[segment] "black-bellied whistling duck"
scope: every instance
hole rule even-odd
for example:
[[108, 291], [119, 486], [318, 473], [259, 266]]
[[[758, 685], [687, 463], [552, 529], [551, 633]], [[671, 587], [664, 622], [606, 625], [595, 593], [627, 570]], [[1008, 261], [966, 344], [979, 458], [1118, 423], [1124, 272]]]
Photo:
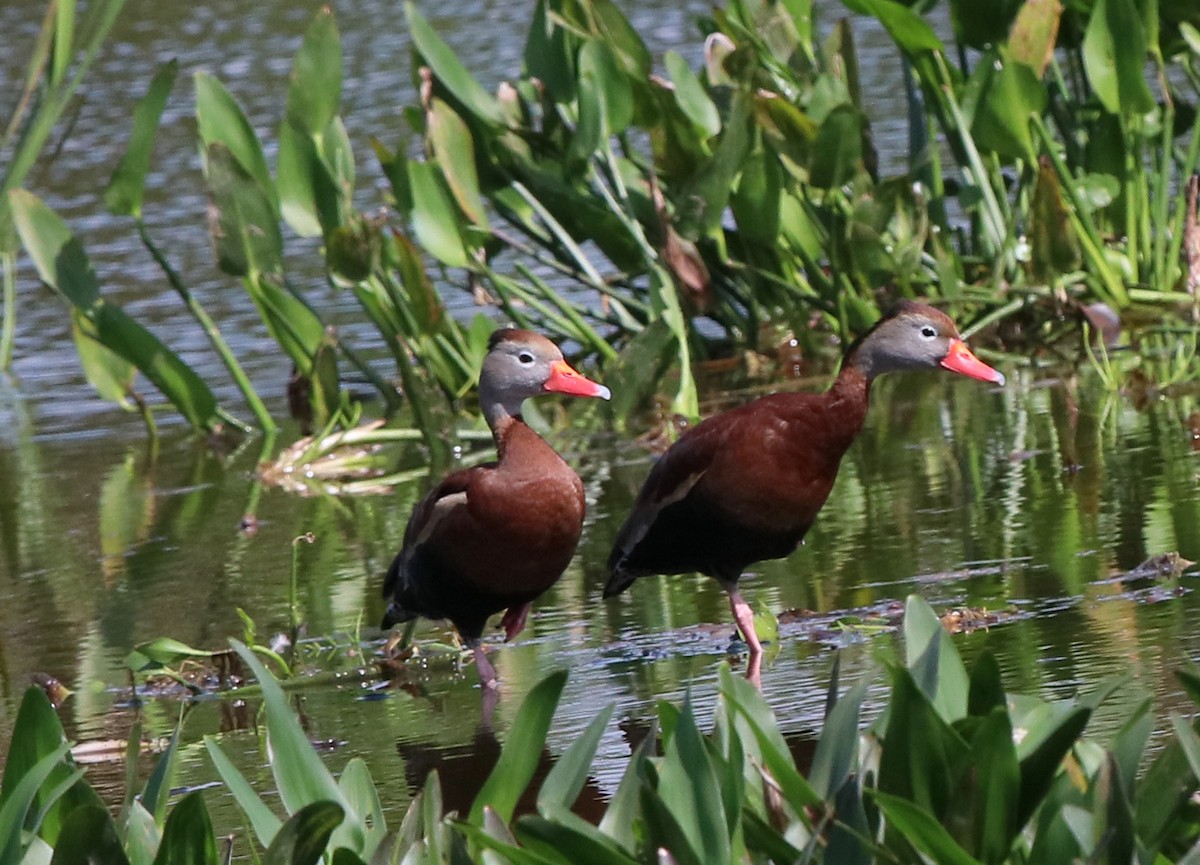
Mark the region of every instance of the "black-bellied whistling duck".
[[585, 500], [581, 480], [559, 455], [521, 419], [521, 406], [525, 399], [547, 392], [609, 399], [609, 390], [574, 371], [551, 340], [525, 330], [503, 329], [493, 333], [480, 375], [479, 397], [483, 414], [495, 438], [498, 461], [452, 472], [416, 506], [407, 525], [402, 548], [387, 573], [382, 590], [390, 602], [382, 625], [385, 629], [418, 616], [450, 620], [473, 653], [484, 687], [496, 686], [496, 673], [479, 642], [488, 617], [506, 609], [502, 623], [509, 641], [522, 630], [532, 601], [555, 583], [570, 562], [580, 537], [585, 513]]
[[683, 434], [655, 464], [615, 542], [607, 565], [611, 575], [603, 592], [605, 599], [620, 593], [641, 576], [698, 572], [716, 578], [728, 594], [734, 618], [751, 651], [752, 671], [761, 650], [750, 609], [737, 588], [745, 567], [761, 560], [787, 557], [801, 541], [832, 490], [842, 457], [860, 431], [865, 418], [871, 381], [882, 373], [942, 368], [984, 381], [1004, 384], [1003, 375], [974, 357], [947, 316], [926, 304], [902, 302], [849, 347], [836, 380], [825, 393], [778, 393], [708, 418]]

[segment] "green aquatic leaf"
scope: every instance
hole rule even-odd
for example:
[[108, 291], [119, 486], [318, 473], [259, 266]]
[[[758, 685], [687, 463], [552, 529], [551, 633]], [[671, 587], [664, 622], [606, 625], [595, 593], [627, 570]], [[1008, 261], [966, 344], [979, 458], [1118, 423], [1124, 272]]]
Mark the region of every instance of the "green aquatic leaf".
[[68, 769], [67, 776], [56, 782], [51, 779], [61, 771], [64, 759], [69, 753], [69, 744], [65, 742], [43, 754], [15, 778], [13, 784], [5, 786], [3, 797], [0, 801], [0, 865], [19, 865], [28, 846], [22, 829], [37, 832], [40, 827], [36, 818], [30, 815], [44, 814], [57, 804], [53, 792], [65, 793], [64, 784], [82, 777], [82, 773]]
[[675, 51], [667, 51], [664, 56], [664, 63], [674, 87], [674, 96], [675, 100], [689, 120], [708, 137], [716, 136], [721, 131], [721, 121], [718, 109], [685, 59]]
[[295, 56], [289, 79], [286, 110], [288, 120], [314, 137], [321, 136], [338, 113], [342, 92], [342, 46], [332, 9], [326, 6], [318, 9], [304, 36], [302, 44]]
[[[149, 379], [196, 429], [213, 429], [219, 422], [216, 413], [216, 401], [210, 389], [196, 373], [151, 333], [126, 315], [120, 308], [101, 299], [95, 274], [84, 250], [62, 219], [35, 196], [22, 190], [13, 190], [9, 195], [18, 231], [38, 270], [40, 278], [89, 319], [90, 328], [83, 331], [106, 348], [134, 366]], [[106, 380], [105, 389], [116, 386], [112, 380]], [[99, 378], [106, 373], [93, 370]], [[106, 372], [122, 373], [120, 368]]]
[[137, 645], [125, 658], [125, 665], [135, 672], [139, 672], [177, 665], [181, 662], [190, 658], [198, 658], [211, 659], [215, 653], [208, 650], [197, 649], [172, 638], [162, 637]]
[[993, 151], [1005, 158], [1024, 160], [1031, 164], [1036, 158], [1036, 149], [1030, 127], [1031, 117], [1042, 114], [1046, 109], [1048, 96], [1035, 71], [1026, 64], [1014, 61], [998, 52], [989, 52], [976, 66], [969, 86], [977, 95], [971, 132], [980, 148]]
[[210, 818], [201, 793], [197, 791], [187, 795], [172, 808], [165, 824], [161, 842], [154, 860], [154, 865], [215, 865], [219, 862], [215, 837]]
[[347, 817], [335, 832], [333, 844], [362, 850], [364, 839], [362, 823], [353, 812], [345, 796], [307, 737], [278, 682], [249, 649], [237, 640], [230, 640], [230, 644], [254, 675], [262, 690], [267, 719], [267, 730], [271, 767], [282, 804], [289, 814], [294, 814], [304, 807], [315, 802], [328, 801], [341, 806]]
[[906, 664], [915, 680], [946, 723], [957, 721], [966, 714], [969, 689], [969, 678], [964, 664], [936, 614], [924, 599], [914, 594], [906, 599], [904, 628]]
[[112, 817], [103, 805], [90, 805], [73, 809], [64, 823], [60, 837], [54, 847], [52, 865], [129, 865], [130, 860], [126, 855], [122, 841]]
[[496, 127], [502, 127], [504, 123], [504, 114], [497, 101], [482, 88], [459, 59], [455, 53], [437, 34], [413, 2], [406, 2], [404, 8], [414, 48], [424, 62], [429, 66], [437, 80], [468, 110], [478, 119]]
[[14, 222], [26, 250], [33, 260], [41, 280], [75, 306], [86, 311], [99, 301], [99, 283], [91, 264], [82, 246], [65, 222], [36, 196], [24, 190], [14, 188], [8, 194]]
[[218, 774], [228, 790], [250, 822], [261, 846], [269, 846], [283, 823], [271, 810], [253, 789], [242, 774], [223, 752], [214, 736], [206, 736], [204, 740], [205, 748]]
[[[31, 686], [26, 691], [17, 713], [0, 784], [0, 806], [9, 801], [26, 775], [34, 771], [47, 756], [60, 752], [67, 740], [57, 713], [43, 689]], [[60, 835], [62, 825], [73, 809], [86, 806], [103, 806], [103, 802], [87, 783], [79, 783], [57, 793], [53, 792], [78, 774], [71, 757], [65, 756], [59, 765], [51, 767], [39, 789], [35, 791], [31, 806], [42, 812], [41, 835], [53, 845]]]
[[691, 849], [706, 863], [727, 863], [731, 861], [731, 835], [722, 801], [721, 788], [713, 762], [696, 723], [691, 701], [687, 698], [670, 737], [660, 769], [659, 795], [667, 810], [678, 824]]
[[871, 16], [885, 27], [898, 47], [910, 57], [932, 51], [940, 52], [944, 51], [943, 45], [930, 25], [914, 10], [893, 0], [844, 0], [845, 5], [854, 12]]
[[539, 811], [551, 808], [571, 808], [587, 780], [599, 744], [615, 708], [615, 704], [609, 704], [588, 725], [583, 732], [556, 761], [539, 789], [537, 803]]
[[118, 405], [127, 411], [135, 411], [137, 407], [130, 398], [137, 372], [134, 365], [102, 344], [99, 340], [93, 323], [78, 307], [72, 307], [71, 312], [73, 341], [86, 379], [101, 397]]
[[[220, 81], [208, 73], [198, 71], [194, 76], [198, 128], [204, 151], [210, 155], [214, 148], [222, 150], [240, 169], [240, 173], [252, 177], [272, 215], [271, 221], [278, 221], [279, 207], [275, 189], [261, 145], [249, 121], [236, 101]], [[212, 159], [208, 156], [206, 162]]]
[[963, 850], [935, 817], [916, 803], [901, 796], [890, 795], [881, 791], [875, 791], [871, 796], [883, 813], [889, 826], [895, 828], [920, 852], [939, 865], [982, 865], [978, 861]]
[[318, 801], [305, 806], [291, 816], [274, 837], [263, 859], [263, 865], [315, 865], [320, 862], [333, 832], [343, 821], [344, 813], [341, 807], [334, 802]]
[[519, 798], [528, 786], [541, 756], [551, 721], [567, 679], [567, 671], [560, 671], [549, 675], [531, 689], [520, 708], [494, 768], [480, 789], [471, 808], [469, 819], [474, 826], [482, 826], [484, 806], [491, 806], [504, 823], [510, 821]]
[[145, 179], [148, 172], [155, 139], [162, 115], [178, 73], [178, 61], [172, 60], [159, 66], [147, 92], [134, 109], [133, 126], [128, 147], [118, 165], [105, 192], [105, 202], [110, 214], [141, 217]]
[[435, 98], [431, 102], [427, 118], [427, 134], [439, 167], [460, 209], [472, 223], [486, 230], [489, 225], [480, 189], [473, 142], [469, 127], [447, 103]]
[[277, 208], [264, 186], [242, 165], [234, 151], [220, 141], [207, 146], [205, 153], [205, 172], [216, 215], [216, 219], [210, 219], [210, 229], [219, 265], [224, 272], [234, 276], [250, 276], [258, 274], [276, 274], [282, 271], [283, 242], [278, 222]]
[[412, 221], [415, 234], [422, 247], [444, 264], [454, 267], [465, 267], [470, 263], [463, 240], [459, 215], [441, 180], [441, 172], [435, 162], [408, 161], [407, 166], [408, 179], [413, 201]]
[[783, 183], [783, 172], [773, 152], [764, 148], [755, 151], [747, 157], [735, 191], [730, 202], [740, 235], [752, 242], [773, 245], [779, 237], [781, 218], [781, 199]]
[[858, 750], [860, 711], [872, 678], [868, 676], [861, 680], [837, 700], [826, 716], [807, 778], [808, 782], [816, 793], [827, 801], [831, 800], [846, 782], [854, 768]]
[[1155, 101], [1146, 82], [1145, 63], [1148, 46], [1144, 23], [1133, 0], [1096, 0], [1089, 17], [1083, 44], [1084, 69], [1095, 94], [1108, 112], [1115, 115], [1140, 116], [1154, 109]]

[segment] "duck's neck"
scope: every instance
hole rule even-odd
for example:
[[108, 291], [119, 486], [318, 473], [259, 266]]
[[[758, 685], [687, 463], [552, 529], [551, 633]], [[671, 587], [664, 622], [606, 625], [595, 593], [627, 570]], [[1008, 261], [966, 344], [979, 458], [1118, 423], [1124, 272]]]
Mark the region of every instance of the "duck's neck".
[[843, 449], [848, 448], [861, 429], [865, 419], [869, 403], [870, 377], [856, 364], [845, 362], [833, 383], [824, 395], [830, 416], [837, 421], [832, 427], [842, 441]]
[[490, 416], [485, 413], [485, 417], [492, 432], [499, 460], [504, 461], [511, 435], [517, 427], [525, 427], [524, 422], [520, 414], [509, 414], [505, 412], [495, 416]]

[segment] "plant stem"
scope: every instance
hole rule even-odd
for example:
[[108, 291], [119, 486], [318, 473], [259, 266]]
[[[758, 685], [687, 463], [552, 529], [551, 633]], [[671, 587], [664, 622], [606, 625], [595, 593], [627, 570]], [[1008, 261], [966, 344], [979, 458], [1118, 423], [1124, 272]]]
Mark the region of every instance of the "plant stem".
[[16, 259], [14, 253], [6, 252], [0, 259], [0, 265], [3, 269], [3, 319], [0, 323], [0, 371], [8, 371], [11, 367], [14, 352], [16, 317], [16, 298], [15, 275]]
[[149, 235], [143, 220], [140, 216], [135, 218], [135, 224], [140, 238], [192, 315], [201, 326], [231, 376], [241, 391], [261, 430], [265, 432], [277, 430], [277, 425], [255, 390], [248, 377], [211, 318], [192, 294], [179, 275]]

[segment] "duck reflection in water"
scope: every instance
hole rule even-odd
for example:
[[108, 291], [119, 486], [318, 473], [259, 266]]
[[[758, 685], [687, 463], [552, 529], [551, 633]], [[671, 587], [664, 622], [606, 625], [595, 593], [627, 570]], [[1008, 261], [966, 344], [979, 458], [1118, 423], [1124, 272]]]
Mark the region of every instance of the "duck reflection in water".
[[550, 340], [528, 331], [502, 328], [492, 335], [480, 376], [479, 397], [483, 415], [493, 434], [498, 454], [496, 462], [452, 472], [416, 506], [409, 520], [402, 545], [386, 576], [382, 590], [390, 602], [382, 624], [385, 629], [420, 616], [451, 621], [472, 652], [485, 691], [497, 687], [496, 670], [487, 658], [480, 639], [489, 616], [502, 612], [506, 640], [512, 640], [524, 627], [531, 603], [559, 579], [575, 552], [583, 527], [585, 500], [582, 482], [569, 465], [521, 419], [523, 401], [544, 392], [609, 399], [609, 390], [576, 372]]
[[831, 492], [842, 457], [861, 430], [866, 414], [871, 381], [883, 373], [938, 368], [1002, 385], [1004, 376], [972, 355], [949, 317], [924, 303], [902, 302], [848, 348], [835, 383], [824, 393], [777, 393], [713, 416], [685, 432], [652, 468], [629, 516], [619, 532], [608, 561], [609, 578], [603, 592], [605, 599], [620, 594], [642, 576], [699, 572], [717, 579], [728, 595], [733, 617], [750, 650], [748, 677], [760, 686], [761, 644], [754, 627], [751, 608], [739, 592], [738, 582], [747, 566], [757, 561], [787, 557], [803, 538]]

